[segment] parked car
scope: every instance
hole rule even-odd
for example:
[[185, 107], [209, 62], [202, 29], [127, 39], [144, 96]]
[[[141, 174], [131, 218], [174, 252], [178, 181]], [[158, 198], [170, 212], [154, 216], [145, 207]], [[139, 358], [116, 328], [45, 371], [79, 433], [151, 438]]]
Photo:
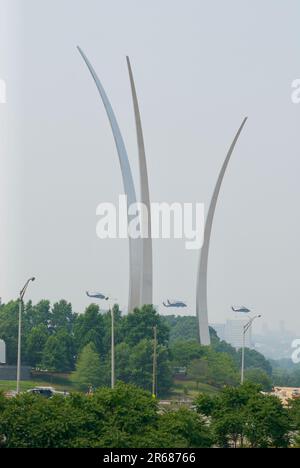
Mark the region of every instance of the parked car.
[[54, 396], [55, 395], [60, 395], [67, 396], [68, 394], [67, 392], [63, 392], [57, 391], [52, 387], [35, 387], [35, 388], [28, 390], [27, 393], [36, 394], [42, 396], [46, 398], [50, 398]]

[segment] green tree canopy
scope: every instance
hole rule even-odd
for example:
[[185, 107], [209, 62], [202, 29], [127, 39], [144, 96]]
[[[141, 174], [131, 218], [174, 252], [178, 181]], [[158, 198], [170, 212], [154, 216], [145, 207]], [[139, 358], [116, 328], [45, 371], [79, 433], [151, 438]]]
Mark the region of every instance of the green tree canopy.
[[252, 448], [286, 448], [289, 444], [289, 439], [290, 423], [287, 409], [284, 408], [278, 398], [273, 396], [262, 394], [259, 386], [247, 383], [242, 386], [235, 388], [230, 387], [223, 389], [221, 393], [214, 397], [201, 395], [197, 398], [196, 403], [197, 411], [211, 419], [211, 427], [216, 444], [220, 447], [226, 448], [231, 446], [238, 447], [248, 446]]
[[95, 345], [93, 343], [89, 343], [84, 347], [79, 356], [78, 361], [76, 365], [76, 369], [72, 377], [72, 379], [75, 383], [80, 389], [87, 390], [90, 385], [94, 387], [98, 387], [104, 382], [105, 376], [105, 372], [98, 353], [97, 353]]
[[104, 329], [104, 321], [103, 317], [100, 312], [99, 305], [91, 304], [86, 308], [85, 312], [77, 317], [76, 322], [74, 326], [74, 334], [76, 345], [77, 350], [78, 354], [88, 343], [93, 343], [98, 353], [101, 354], [103, 353], [103, 337], [105, 332]]
[[269, 392], [272, 390], [273, 386], [272, 381], [270, 377], [266, 372], [259, 368], [258, 369], [254, 368], [249, 368], [251, 369], [246, 369], [245, 374], [245, 381], [250, 383], [259, 384], [265, 392]]
[[31, 366], [35, 367], [42, 364], [43, 358], [43, 354], [46, 343], [49, 337], [49, 330], [45, 324], [41, 323], [41, 324], [34, 326], [30, 331], [27, 336], [26, 343], [26, 349], [27, 361]]
[[169, 329], [162, 317], [157, 312], [151, 305], [145, 305], [140, 309], [136, 309], [131, 313], [124, 317], [122, 324], [122, 335], [124, 339], [129, 345], [134, 346], [144, 339], [153, 339], [153, 330], [154, 326], [157, 326], [157, 335], [158, 343], [163, 344], [167, 344], [169, 335]]
[[205, 354], [205, 347], [203, 347], [197, 342], [193, 340], [186, 340], [188, 341], [180, 340], [176, 340], [171, 343], [170, 348], [170, 354], [173, 366], [180, 367], [182, 366], [185, 367], [189, 365], [192, 361], [201, 357]]
[[193, 411], [184, 408], [166, 413], [159, 411], [157, 399], [152, 398], [150, 393], [134, 386], [118, 383], [114, 389], [102, 388], [96, 391], [93, 395], [73, 394], [68, 397], [57, 396], [50, 399], [44, 399], [38, 396], [24, 394], [12, 399], [5, 399], [0, 396], [0, 440], [6, 448], [78, 448], [82, 447], [107, 448], [166, 447], [174, 448], [183, 447], [210, 447], [212, 442], [208, 425], [202, 418]]
[[[125, 382], [137, 385], [146, 390], [152, 391], [153, 367], [153, 340], [142, 339], [136, 346], [131, 347], [126, 343], [122, 343], [116, 346], [116, 378]], [[172, 374], [169, 359], [169, 353], [167, 348], [162, 345], [158, 345], [157, 350], [157, 388], [159, 395], [165, 395], [172, 385]], [[109, 368], [110, 360], [110, 353], [108, 356], [107, 368]]]
[[222, 387], [226, 385], [237, 385], [240, 377], [233, 359], [228, 355], [224, 353], [217, 353], [211, 349], [206, 349], [202, 358], [192, 361], [188, 369], [188, 376], [197, 381], [206, 383], [218, 387]]
[[42, 356], [42, 365], [44, 369], [51, 370], [55, 370], [59, 372], [65, 372], [74, 368], [74, 345], [73, 338], [66, 330], [62, 329], [56, 333], [48, 338], [45, 344]]

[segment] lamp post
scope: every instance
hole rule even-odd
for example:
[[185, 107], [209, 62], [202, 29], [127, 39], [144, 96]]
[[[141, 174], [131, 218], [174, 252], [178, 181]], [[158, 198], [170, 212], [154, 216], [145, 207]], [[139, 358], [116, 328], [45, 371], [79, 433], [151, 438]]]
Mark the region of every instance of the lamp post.
[[153, 366], [152, 385], [152, 397], [155, 398], [157, 394], [157, 328], [156, 324], [153, 328], [154, 335], [153, 346]]
[[23, 302], [24, 296], [28, 287], [29, 283], [35, 281], [35, 277], [31, 277], [31, 278], [27, 280], [27, 281], [21, 290], [19, 294], [19, 313], [18, 334], [18, 341], [17, 362], [17, 380], [16, 391], [18, 395], [20, 391], [21, 367], [21, 340], [22, 320], [22, 316]]
[[111, 388], [114, 389], [115, 383], [115, 347], [114, 328], [114, 307], [113, 307], [110, 302], [111, 323]]
[[261, 315], [257, 315], [253, 317], [243, 326], [243, 335], [242, 354], [241, 374], [241, 385], [245, 384], [244, 383], [244, 378], [245, 360], [245, 344], [246, 336], [247, 332], [251, 329], [253, 323], [257, 318], [261, 318]]

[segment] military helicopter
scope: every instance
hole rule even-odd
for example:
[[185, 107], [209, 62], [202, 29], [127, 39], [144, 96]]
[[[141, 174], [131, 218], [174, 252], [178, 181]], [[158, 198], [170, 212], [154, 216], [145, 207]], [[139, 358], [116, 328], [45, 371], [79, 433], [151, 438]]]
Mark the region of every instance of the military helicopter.
[[241, 313], [245, 313], [247, 314], [251, 312], [252, 311], [244, 306], [242, 306], [236, 307], [233, 306], [231, 307], [234, 312]]
[[91, 298], [95, 298], [103, 300], [107, 300], [106, 301], [110, 298], [106, 296], [105, 295], [99, 292], [91, 292], [91, 293], [87, 291], [86, 290], [86, 295]]
[[188, 305], [181, 301], [179, 301], [171, 300], [173, 301], [167, 300], [167, 303], [163, 302], [164, 307], [170, 307], [181, 308], [188, 307], [186, 306]]

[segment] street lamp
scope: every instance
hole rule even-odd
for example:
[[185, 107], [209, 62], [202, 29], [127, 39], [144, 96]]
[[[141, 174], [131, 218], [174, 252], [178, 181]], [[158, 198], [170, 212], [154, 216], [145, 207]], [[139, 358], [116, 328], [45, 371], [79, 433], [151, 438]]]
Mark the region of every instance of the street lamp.
[[97, 299], [109, 301], [109, 311], [111, 315], [111, 388], [113, 389], [115, 385], [115, 348], [114, 329], [114, 307], [112, 307], [111, 301], [115, 301], [118, 299], [112, 299], [112, 298], [101, 293], [92, 293], [86, 292], [86, 293], [88, 297], [97, 298]]
[[109, 307], [111, 315], [111, 388], [114, 389], [115, 383], [115, 347], [114, 328], [114, 305], [113, 307], [110, 299], [109, 303]]
[[245, 358], [245, 341], [247, 332], [251, 329], [253, 323], [256, 319], [261, 318], [261, 315], [257, 315], [253, 317], [243, 326], [243, 336], [242, 355], [241, 374], [241, 385], [245, 384], [244, 383], [244, 378]]
[[18, 334], [18, 342], [17, 363], [17, 386], [16, 391], [18, 395], [20, 391], [21, 366], [21, 336], [22, 320], [22, 316], [23, 302], [24, 296], [28, 287], [29, 283], [35, 281], [35, 277], [30, 277], [27, 281], [24, 286], [21, 290], [19, 294], [19, 313]]

